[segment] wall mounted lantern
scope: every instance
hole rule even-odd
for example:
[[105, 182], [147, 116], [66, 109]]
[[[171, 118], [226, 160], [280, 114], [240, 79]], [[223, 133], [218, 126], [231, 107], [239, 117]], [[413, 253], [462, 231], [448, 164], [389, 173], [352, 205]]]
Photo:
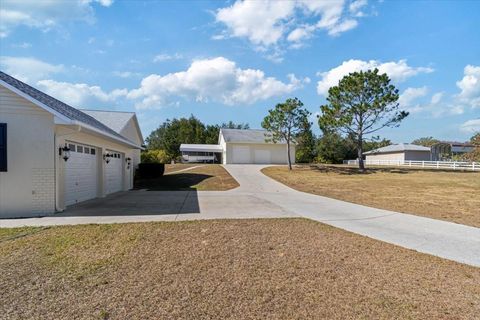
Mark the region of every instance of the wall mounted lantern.
[[110, 157], [111, 159], [112, 155], [113, 154], [107, 153], [103, 155], [103, 158], [107, 164], [110, 162]]
[[65, 146], [61, 147], [59, 147], [59, 156], [61, 156], [65, 162], [70, 158], [70, 149], [66, 143]]
[[127, 170], [130, 169], [131, 164], [131, 160], [133, 160], [129, 157], [125, 158], [125, 160], [127, 164]]

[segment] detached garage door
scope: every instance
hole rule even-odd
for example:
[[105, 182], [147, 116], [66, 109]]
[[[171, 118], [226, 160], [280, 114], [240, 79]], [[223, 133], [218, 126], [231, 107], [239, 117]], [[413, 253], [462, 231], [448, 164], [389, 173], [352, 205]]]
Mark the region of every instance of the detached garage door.
[[70, 205], [97, 197], [97, 167], [98, 163], [97, 159], [98, 155], [96, 150], [94, 147], [73, 143], [69, 143], [70, 153], [70, 157], [65, 164], [66, 205]]
[[250, 147], [248, 146], [235, 146], [235, 144], [232, 148], [232, 163], [237, 164], [245, 164], [250, 163]]
[[111, 155], [109, 164], [105, 164], [106, 176], [106, 194], [117, 192], [123, 190], [122, 186], [123, 182], [123, 158], [121, 153], [114, 151], [110, 151], [106, 151]]
[[270, 164], [271, 162], [271, 152], [270, 150], [260, 149], [255, 149], [254, 152], [254, 163], [259, 164]]

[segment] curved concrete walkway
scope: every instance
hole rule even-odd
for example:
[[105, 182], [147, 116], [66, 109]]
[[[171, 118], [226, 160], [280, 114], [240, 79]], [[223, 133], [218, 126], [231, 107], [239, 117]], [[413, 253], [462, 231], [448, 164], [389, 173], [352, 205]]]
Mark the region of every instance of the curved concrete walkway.
[[191, 191], [168, 192], [156, 191], [133, 191], [97, 200], [74, 207], [63, 214], [50, 217], [22, 219], [0, 219], [0, 227], [34, 226], [91, 223], [105, 223], [159, 221], [171, 221], [228, 218], [258, 218], [305, 217], [372, 238], [448, 259], [480, 267], [480, 229], [463, 225], [363, 206], [346, 202], [296, 191], [264, 175], [259, 171], [266, 166], [254, 165], [226, 165], [225, 167], [241, 186], [229, 191], [218, 192], [210, 191], [201, 192]]

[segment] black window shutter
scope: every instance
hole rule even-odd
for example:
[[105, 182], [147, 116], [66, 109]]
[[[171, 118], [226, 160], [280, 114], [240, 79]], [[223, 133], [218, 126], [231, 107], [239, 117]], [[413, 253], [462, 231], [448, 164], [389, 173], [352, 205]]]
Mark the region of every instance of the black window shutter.
[[0, 123], [0, 172], [6, 172], [7, 170], [7, 124], [5, 123]]

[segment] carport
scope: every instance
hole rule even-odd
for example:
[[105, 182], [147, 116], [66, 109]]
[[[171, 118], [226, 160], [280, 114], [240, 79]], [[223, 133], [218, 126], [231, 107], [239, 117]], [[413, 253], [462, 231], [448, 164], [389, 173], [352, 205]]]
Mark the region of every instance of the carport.
[[180, 149], [182, 156], [182, 162], [196, 163], [222, 163], [222, 153], [223, 149], [220, 145], [202, 144], [181, 144]]

